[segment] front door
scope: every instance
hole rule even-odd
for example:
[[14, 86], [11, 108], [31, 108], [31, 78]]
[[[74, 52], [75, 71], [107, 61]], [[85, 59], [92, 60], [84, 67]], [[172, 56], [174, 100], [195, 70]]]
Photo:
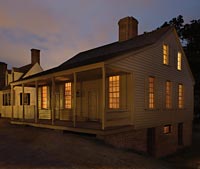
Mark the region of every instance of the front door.
[[88, 119], [94, 121], [98, 120], [98, 95], [96, 90], [91, 90], [89, 91], [88, 92]]
[[147, 153], [150, 155], [154, 155], [155, 153], [155, 128], [148, 128], [147, 131]]
[[178, 123], [178, 145], [183, 145], [183, 123]]

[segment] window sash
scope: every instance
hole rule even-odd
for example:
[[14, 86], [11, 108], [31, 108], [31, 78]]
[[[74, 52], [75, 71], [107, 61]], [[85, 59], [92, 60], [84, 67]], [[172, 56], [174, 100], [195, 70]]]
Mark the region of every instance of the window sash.
[[[30, 105], [30, 93], [24, 93], [24, 105]], [[22, 93], [20, 93], [20, 105], [23, 105], [23, 101], [22, 97], [23, 97]]]
[[168, 45], [165, 45], [164, 43], [163, 48], [163, 64], [168, 65], [169, 63], [169, 49]]
[[165, 125], [163, 128], [163, 132], [164, 134], [168, 134], [171, 133], [171, 125]]
[[155, 107], [155, 78], [153, 77], [149, 77], [148, 86], [149, 84], [148, 91], [148, 105], [149, 109], [154, 109]]
[[177, 61], [177, 69], [180, 70], [182, 69], [182, 56], [181, 52], [178, 52]]
[[47, 98], [48, 90], [47, 86], [42, 86], [41, 91], [41, 106], [43, 109], [47, 109]]
[[181, 109], [183, 108], [184, 104], [183, 91], [183, 86], [184, 85], [180, 84], [178, 86], [178, 108]]
[[170, 81], [166, 81], [165, 88], [165, 105], [167, 109], [170, 109], [172, 106], [172, 92], [171, 94], [172, 90], [172, 83]]
[[9, 93], [4, 93], [3, 96], [3, 106], [10, 106], [11, 104], [11, 94]]
[[72, 107], [72, 86], [71, 82], [67, 82], [69, 83], [65, 83], [65, 89], [64, 94], [65, 100], [64, 98], [65, 102], [64, 105], [66, 109], [71, 109]]
[[120, 108], [120, 76], [118, 75], [114, 76], [110, 76], [109, 79], [109, 97], [108, 95], [109, 99], [109, 105], [108, 105], [110, 109], [116, 109]]

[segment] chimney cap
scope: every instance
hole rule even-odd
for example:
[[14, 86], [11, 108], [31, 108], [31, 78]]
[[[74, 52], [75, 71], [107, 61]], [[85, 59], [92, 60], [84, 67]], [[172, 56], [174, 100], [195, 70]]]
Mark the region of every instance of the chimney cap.
[[128, 17], [121, 18], [118, 22], [119, 25], [121, 21], [129, 20], [133, 20], [138, 24], [139, 23], [137, 19], [132, 16], [126, 16]]
[[39, 52], [41, 50], [33, 48], [32, 47], [31, 51], [38, 51]]

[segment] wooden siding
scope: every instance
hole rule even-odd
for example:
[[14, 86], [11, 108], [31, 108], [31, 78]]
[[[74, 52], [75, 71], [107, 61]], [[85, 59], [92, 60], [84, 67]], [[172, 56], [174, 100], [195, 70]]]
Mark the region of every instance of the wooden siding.
[[[131, 114], [132, 106], [130, 101], [128, 100], [132, 99], [132, 90], [131, 88], [133, 84], [133, 82], [131, 78], [132, 76], [132, 74], [128, 73], [130, 74], [124, 74], [120, 75], [120, 109], [113, 109], [113, 110], [108, 108], [108, 99], [105, 100], [107, 100], [106, 109], [105, 114], [106, 112], [106, 119], [105, 126], [108, 127], [121, 126], [125, 125], [129, 125], [133, 124]], [[108, 90], [106, 96], [108, 98]], [[107, 85], [105, 86], [108, 86], [108, 82], [107, 80]]]
[[[171, 32], [164, 40], [151, 47], [145, 49], [139, 53], [135, 54], [134, 53], [122, 59], [110, 61], [107, 65], [108, 66], [116, 67], [123, 70], [129, 70], [133, 73], [134, 79], [134, 86], [132, 86], [134, 91], [134, 97], [130, 104], [134, 104], [134, 111], [131, 112], [134, 118], [134, 124], [136, 128], [143, 128], [150, 127], [158, 125], [167, 124], [185, 121], [193, 118], [193, 83], [191, 73], [188, 67], [188, 64], [186, 58], [182, 52], [182, 68], [181, 72], [176, 69], [177, 61], [177, 55], [178, 51], [183, 52], [180, 46], [177, 42], [176, 36]], [[153, 110], [149, 110], [145, 102], [145, 98], [147, 98], [146, 86], [147, 84], [147, 78], [150, 76], [154, 76], [156, 80], [156, 108]], [[170, 80], [172, 83], [172, 91], [173, 95], [172, 100], [172, 109], [168, 110], [165, 109], [164, 99], [165, 97], [164, 91], [165, 85], [164, 85], [166, 80]], [[177, 102], [178, 97], [177, 94], [177, 87], [179, 83], [182, 83], [184, 87], [184, 109], [178, 109]], [[169, 46], [169, 66], [163, 65], [162, 47], [163, 43], [170, 45]]]

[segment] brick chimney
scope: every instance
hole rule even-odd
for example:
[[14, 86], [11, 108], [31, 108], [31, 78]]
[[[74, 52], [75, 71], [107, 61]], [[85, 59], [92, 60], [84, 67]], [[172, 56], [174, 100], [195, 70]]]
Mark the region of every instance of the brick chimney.
[[138, 35], [138, 22], [135, 18], [131, 17], [127, 17], [120, 19], [118, 23], [119, 27], [119, 39], [120, 43], [121, 41], [125, 41], [131, 39], [136, 36]]
[[40, 50], [36, 49], [31, 49], [31, 64], [35, 64], [36, 63], [40, 64]]
[[5, 88], [6, 82], [6, 78], [7, 64], [3, 62], [0, 62], [0, 88], [1, 90], [4, 86]]

